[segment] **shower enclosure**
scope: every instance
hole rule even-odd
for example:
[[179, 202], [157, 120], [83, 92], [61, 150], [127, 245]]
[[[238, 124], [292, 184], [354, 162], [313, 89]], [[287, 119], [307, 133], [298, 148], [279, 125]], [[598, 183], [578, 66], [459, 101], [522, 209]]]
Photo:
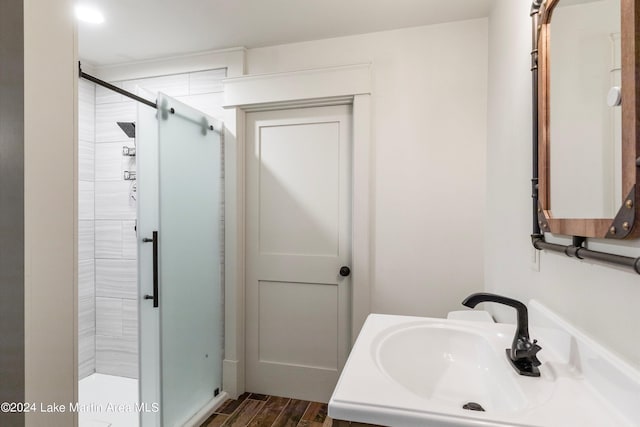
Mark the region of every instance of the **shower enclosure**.
[[[169, 427], [189, 424], [189, 420], [222, 400], [226, 394], [221, 392], [223, 340], [223, 211], [222, 122], [158, 91], [165, 86], [176, 92], [179, 82], [187, 82], [185, 93], [209, 100], [227, 71], [222, 69], [148, 78], [140, 81], [154, 89], [149, 91], [140, 88], [143, 84], [136, 81], [118, 82], [116, 86], [81, 72], [79, 91], [79, 358], [79, 426], [108, 425], [112, 427]], [[136, 89], [137, 95], [124, 90], [123, 86]]]
[[164, 94], [158, 94], [157, 110], [142, 104], [138, 104], [137, 143], [138, 219], [137, 223], [140, 320], [140, 385], [141, 423], [142, 427], [181, 425], [218, 395], [221, 389], [222, 350], [221, 223], [222, 172], [221, 167], [221, 124], [214, 119]]

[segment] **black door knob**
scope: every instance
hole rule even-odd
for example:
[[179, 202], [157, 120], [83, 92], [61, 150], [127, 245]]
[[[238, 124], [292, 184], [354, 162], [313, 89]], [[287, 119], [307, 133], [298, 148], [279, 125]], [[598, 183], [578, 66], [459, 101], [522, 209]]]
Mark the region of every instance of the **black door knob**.
[[339, 273], [342, 277], [346, 277], [349, 276], [351, 271], [349, 267], [347, 266], [342, 266], [339, 271]]

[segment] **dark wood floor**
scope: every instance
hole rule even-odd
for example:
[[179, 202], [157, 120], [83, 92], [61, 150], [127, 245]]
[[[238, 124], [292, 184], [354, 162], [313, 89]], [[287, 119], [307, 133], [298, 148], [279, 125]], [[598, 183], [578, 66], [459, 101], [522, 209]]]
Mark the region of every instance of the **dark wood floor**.
[[322, 403], [314, 402], [257, 394], [245, 393], [236, 400], [228, 400], [211, 416], [200, 426], [203, 427], [330, 427], [332, 423], [331, 419], [327, 416], [327, 405]]

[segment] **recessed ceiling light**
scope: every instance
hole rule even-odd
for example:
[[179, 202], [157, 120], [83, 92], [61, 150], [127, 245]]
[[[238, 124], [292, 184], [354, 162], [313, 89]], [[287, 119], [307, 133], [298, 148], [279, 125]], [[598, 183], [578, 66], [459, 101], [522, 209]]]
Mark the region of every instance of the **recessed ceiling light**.
[[75, 10], [75, 14], [78, 20], [89, 23], [96, 24], [100, 24], [104, 22], [104, 16], [101, 11], [96, 8], [92, 6], [86, 5], [76, 5]]

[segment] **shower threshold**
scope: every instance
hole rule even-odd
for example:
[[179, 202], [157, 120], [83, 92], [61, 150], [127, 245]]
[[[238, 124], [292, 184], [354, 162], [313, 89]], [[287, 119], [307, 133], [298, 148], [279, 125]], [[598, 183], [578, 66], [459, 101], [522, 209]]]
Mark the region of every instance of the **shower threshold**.
[[78, 406], [79, 427], [139, 427], [139, 413], [134, 410], [127, 410], [127, 408], [134, 408], [138, 402], [138, 380], [134, 379], [116, 376], [95, 373], [79, 381]]

